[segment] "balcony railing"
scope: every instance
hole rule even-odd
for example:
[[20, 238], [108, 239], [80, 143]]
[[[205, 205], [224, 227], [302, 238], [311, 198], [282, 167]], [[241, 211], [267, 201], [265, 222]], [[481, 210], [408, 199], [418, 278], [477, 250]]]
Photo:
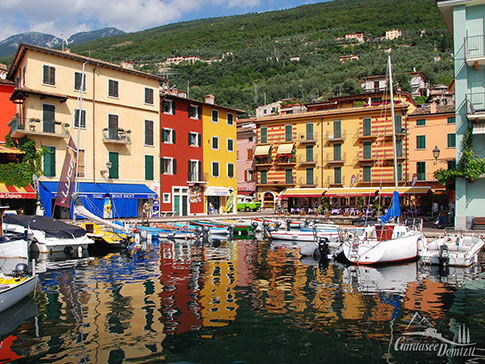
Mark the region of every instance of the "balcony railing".
[[317, 177], [312, 180], [307, 180], [307, 178], [301, 177], [298, 180], [298, 185], [305, 187], [313, 187], [318, 186], [319, 180], [319, 178]]
[[336, 157], [334, 153], [327, 153], [325, 159], [325, 163], [330, 164], [344, 164], [346, 160], [346, 153], [344, 153], [339, 156], [338, 154]]
[[131, 131], [118, 128], [111, 128], [113, 129], [108, 128], [104, 128], [103, 131], [103, 142], [106, 143], [126, 144], [130, 144], [131, 142]]
[[267, 165], [271, 165], [273, 162], [271, 155], [265, 155], [261, 156], [255, 156], [254, 161], [256, 166]]
[[375, 162], [378, 157], [377, 156], [377, 152], [375, 151], [373, 151], [369, 153], [365, 153], [361, 152], [354, 158], [354, 162], [356, 163], [361, 162]]
[[[393, 133], [393, 129], [392, 126], [386, 126], [384, 129], [384, 136], [387, 138], [392, 138]], [[406, 129], [402, 127], [400, 129], [396, 128], [396, 137], [402, 137], [406, 135]]]
[[57, 138], [66, 138], [69, 134], [69, 124], [53, 120], [47, 120], [41, 121], [40, 119], [32, 118], [20, 118], [17, 114], [8, 124], [10, 127], [10, 133], [12, 137], [19, 138], [27, 135], [34, 136], [36, 135], [41, 136], [47, 136]]
[[315, 165], [317, 162], [314, 156], [312, 154], [311, 158], [308, 158], [308, 156], [299, 156], [298, 159], [298, 163], [301, 165]]
[[278, 164], [286, 164], [284, 165], [291, 164], [296, 164], [296, 156], [293, 154], [289, 155], [277, 155], [275, 158], [275, 163]]
[[334, 185], [343, 186], [345, 183], [346, 176], [342, 176], [339, 178], [335, 178], [335, 176], [327, 176], [326, 184], [330, 186], [330, 185]]
[[187, 180], [188, 185], [201, 184], [206, 184], [208, 181], [209, 177], [209, 173], [203, 173], [199, 176], [198, 172], [197, 174], [195, 174], [189, 173], [189, 177], [188, 182]]
[[[394, 152], [392, 151], [385, 151], [381, 159], [386, 160], [393, 160], [394, 158]], [[396, 159], [399, 160], [405, 159], [404, 155], [403, 154], [401, 150], [400, 154], [398, 151]]]
[[477, 35], [475, 36], [469, 36], [465, 38], [464, 51], [465, 49], [465, 59], [468, 65], [473, 65], [476, 61], [479, 64], [485, 64], [485, 35]]
[[304, 134], [299, 134], [298, 136], [298, 140], [300, 144], [306, 144], [304, 143], [312, 144], [310, 143], [316, 144], [319, 139], [319, 134], [317, 133], [313, 133], [312, 135]]
[[332, 142], [345, 141], [346, 137], [346, 130], [344, 130], [338, 133], [327, 131], [326, 136], [327, 141]]
[[357, 128], [356, 133], [358, 139], [370, 139], [377, 138], [378, 135], [377, 134], [375, 130], [364, 128], [365, 129], [359, 128]]
[[481, 92], [482, 93], [471, 93], [467, 95], [466, 94], [467, 116], [470, 119], [485, 119], [485, 93]]

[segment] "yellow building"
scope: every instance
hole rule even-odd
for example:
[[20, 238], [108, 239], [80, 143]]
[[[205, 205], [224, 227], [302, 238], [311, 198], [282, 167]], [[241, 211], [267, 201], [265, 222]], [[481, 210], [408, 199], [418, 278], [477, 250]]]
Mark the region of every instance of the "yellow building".
[[232, 193], [237, 193], [237, 179], [236, 124], [236, 119], [243, 111], [214, 104], [214, 95], [207, 95], [204, 103], [202, 107], [203, 129], [203, 167], [206, 184], [204, 193], [205, 203], [205, 212], [210, 213], [235, 212], [237, 207], [235, 202], [229, 211], [225, 209], [227, 200]]
[[[26, 136], [35, 141], [38, 147], [46, 147], [48, 151], [43, 158], [43, 172], [40, 182], [58, 182], [60, 177], [70, 135], [79, 149], [77, 181], [83, 183], [105, 183], [105, 190], [128, 193], [133, 200], [129, 210], [136, 216], [143, 202], [135, 196], [143, 198], [154, 196], [148, 192], [135, 194], [160, 179], [159, 156], [160, 105], [159, 90], [160, 77], [135, 70], [132, 64], [127, 63], [122, 66], [72, 53], [24, 44], [20, 44], [7, 78], [17, 83], [10, 99], [18, 104], [16, 117], [10, 122], [12, 137], [18, 138]], [[42, 185], [49, 190], [56, 188], [48, 184]], [[82, 110], [80, 99], [80, 89], [82, 88]], [[123, 191], [118, 191], [121, 184], [125, 185]], [[115, 216], [122, 217], [127, 215], [121, 212]], [[85, 76], [82, 81], [83, 69]], [[48, 211], [50, 206], [45, 206]]]
[[[365, 93], [365, 94], [331, 98], [327, 102], [307, 104], [308, 112], [296, 114], [280, 115], [250, 119], [256, 123], [258, 139], [254, 153], [255, 163], [257, 170], [257, 185], [258, 193], [265, 206], [272, 206], [279, 195], [284, 207], [291, 208], [292, 206], [315, 207], [320, 205], [320, 199], [323, 194], [332, 198], [332, 205], [343, 206], [355, 205], [357, 196], [374, 195], [375, 191], [381, 187], [394, 187], [394, 178], [393, 129], [389, 96], [381, 92]], [[396, 130], [397, 168], [399, 186], [406, 186], [408, 181], [407, 146], [407, 115], [416, 108], [409, 93], [398, 91], [395, 95], [394, 105]]]

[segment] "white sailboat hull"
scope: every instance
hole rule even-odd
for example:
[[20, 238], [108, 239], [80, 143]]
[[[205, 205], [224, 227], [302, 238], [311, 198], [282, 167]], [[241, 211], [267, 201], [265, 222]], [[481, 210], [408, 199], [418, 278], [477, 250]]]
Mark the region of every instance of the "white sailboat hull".
[[36, 286], [38, 278], [35, 276], [27, 279], [19, 283], [11, 284], [6, 284], [2, 285], [0, 282], [0, 312], [4, 311], [11, 307], [24, 298], [31, 294], [34, 290]]

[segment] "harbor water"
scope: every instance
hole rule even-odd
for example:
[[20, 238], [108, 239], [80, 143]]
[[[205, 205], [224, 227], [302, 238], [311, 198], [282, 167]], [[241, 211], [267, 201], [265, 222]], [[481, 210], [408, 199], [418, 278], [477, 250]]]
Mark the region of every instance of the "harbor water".
[[260, 241], [239, 240], [200, 245], [184, 241], [161, 241], [149, 251], [124, 255], [119, 253], [68, 261], [38, 263], [41, 288], [34, 300], [26, 300], [2, 314], [1, 334], [0, 362], [43, 363], [269, 363], [444, 363], [483, 362], [485, 357], [485, 276], [480, 265], [468, 268], [431, 269], [416, 262], [382, 267], [347, 266], [338, 263], [299, 257], [297, 250]]

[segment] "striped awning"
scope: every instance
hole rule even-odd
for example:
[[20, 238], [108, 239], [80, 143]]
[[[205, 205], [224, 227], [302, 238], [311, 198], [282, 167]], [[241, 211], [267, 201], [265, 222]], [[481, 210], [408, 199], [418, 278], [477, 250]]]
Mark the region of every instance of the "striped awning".
[[284, 190], [279, 196], [280, 199], [283, 199], [291, 197], [296, 197], [294, 198], [303, 197], [320, 197], [328, 190], [325, 188], [291, 188]]
[[0, 153], [11, 154], [25, 154], [25, 152], [16, 148], [12, 148], [4, 146], [5, 145], [0, 145]]
[[270, 151], [271, 145], [258, 145], [260, 146], [256, 146], [254, 154], [255, 156], [262, 155], [269, 155]]
[[291, 154], [293, 150], [294, 144], [295, 143], [289, 143], [287, 144], [280, 144], [278, 147], [276, 155], [277, 154]]
[[473, 129], [472, 134], [485, 134], [485, 123], [481, 123], [477, 124], [473, 124]]
[[[398, 187], [398, 191], [400, 195], [405, 195], [403, 194], [412, 195], [421, 195], [426, 194], [431, 190], [431, 186], [406, 186], [404, 187]], [[383, 187], [380, 192], [379, 194], [382, 196], [392, 196], [393, 192], [395, 191], [395, 187]]]
[[32, 186], [30, 185], [26, 187], [8, 186], [0, 182], [0, 199], [36, 199], [36, 193]]
[[377, 187], [354, 187], [350, 188], [329, 188], [325, 195], [325, 196], [330, 197], [343, 196], [341, 197], [356, 196], [365, 196], [374, 195], [377, 190], [378, 192], [379, 188]]

